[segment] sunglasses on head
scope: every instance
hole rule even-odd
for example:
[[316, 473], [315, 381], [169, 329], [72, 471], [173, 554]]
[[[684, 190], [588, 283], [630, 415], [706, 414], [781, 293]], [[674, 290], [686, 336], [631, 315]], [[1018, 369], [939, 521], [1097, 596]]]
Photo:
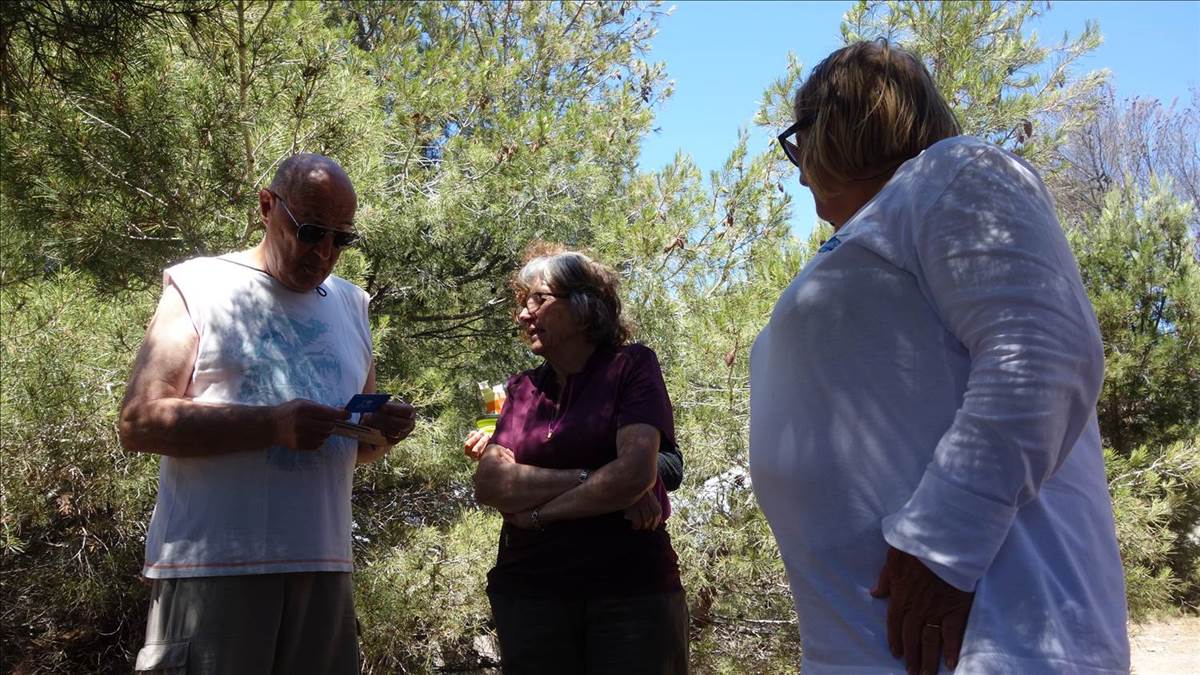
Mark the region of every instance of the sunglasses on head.
[[324, 239], [327, 234], [333, 235], [333, 246], [340, 249], [351, 246], [359, 241], [360, 235], [352, 231], [344, 231], [309, 223], [302, 223], [298, 222], [283, 199], [276, 193], [270, 192], [281, 204], [296, 229], [296, 235], [298, 240], [305, 244], [313, 245], [318, 244]]

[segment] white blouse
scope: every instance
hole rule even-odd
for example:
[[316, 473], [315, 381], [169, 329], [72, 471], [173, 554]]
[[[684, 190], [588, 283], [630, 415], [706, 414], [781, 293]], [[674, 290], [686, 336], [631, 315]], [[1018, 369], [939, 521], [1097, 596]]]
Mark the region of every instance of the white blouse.
[[904, 673], [904, 666], [887, 651], [885, 601], [870, 597], [889, 544], [918, 557], [946, 582], [975, 594], [957, 673], [1127, 673], [1129, 664], [1124, 586], [1094, 409], [1103, 379], [1103, 353], [1097, 324], [1049, 194], [1033, 169], [1011, 154], [971, 137], [942, 140], [906, 164], [812, 259], [785, 290], [753, 347], [751, 359], [751, 469], [755, 493], [775, 535], [790, 579], [800, 626], [804, 673]]

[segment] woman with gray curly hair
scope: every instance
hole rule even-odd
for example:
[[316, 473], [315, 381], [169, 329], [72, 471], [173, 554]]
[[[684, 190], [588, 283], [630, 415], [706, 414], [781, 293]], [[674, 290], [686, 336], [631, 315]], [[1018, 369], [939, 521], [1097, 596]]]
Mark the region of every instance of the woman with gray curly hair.
[[481, 454], [474, 480], [477, 501], [505, 513], [496, 565], [488, 574], [488, 590], [505, 673], [686, 673], [688, 617], [675, 554], [664, 524], [670, 510], [662, 480], [657, 475], [660, 451], [676, 449], [671, 405], [655, 352], [630, 340], [631, 329], [622, 317], [615, 273], [579, 252], [545, 246], [534, 249], [511, 283], [518, 302], [517, 320], [530, 347], [545, 363], [509, 379], [505, 404], [491, 439], [469, 436], [464, 450]]
[[1007, 151], [960, 133], [953, 114], [918, 57], [883, 42], [860, 42], [835, 51], [815, 68], [795, 96], [795, 122], [778, 139], [813, 194], [818, 215], [835, 227], [831, 236], [784, 291], [752, 349], [750, 456], [754, 490], [778, 542], [790, 581], [802, 636], [805, 673], [936, 673], [943, 665], [966, 673], [1111, 674], [1129, 672], [1124, 589], [1095, 409], [1105, 365], [1099, 330], [1068, 242], [1057, 221], [1052, 199], [1033, 167]]

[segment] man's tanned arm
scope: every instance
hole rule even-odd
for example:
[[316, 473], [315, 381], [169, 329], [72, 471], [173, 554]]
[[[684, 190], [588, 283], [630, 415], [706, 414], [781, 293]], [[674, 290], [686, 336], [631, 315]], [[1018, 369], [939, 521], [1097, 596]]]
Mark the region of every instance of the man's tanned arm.
[[181, 294], [173, 284], [168, 283], [148, 329], [128, 382], [119, 418], [119, 438], [126, 449], [178, 457], [199, 456], [260, 449], [276, 445], [302, 450], [318, 449], [333, 430], [333, 422], [348, 417], [347, 411], [300, 399], [275, 406], [200, 403], [185, 397], [195, 363], [199, 338]]

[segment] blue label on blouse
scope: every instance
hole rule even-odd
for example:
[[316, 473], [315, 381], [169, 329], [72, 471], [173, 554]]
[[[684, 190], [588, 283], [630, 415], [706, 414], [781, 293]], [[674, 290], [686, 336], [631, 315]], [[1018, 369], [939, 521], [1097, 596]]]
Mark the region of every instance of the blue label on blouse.
[[840, 245], [840, 241], [835, 235], [829, 239], [818, 249], [818, 253], [830, 252]]

